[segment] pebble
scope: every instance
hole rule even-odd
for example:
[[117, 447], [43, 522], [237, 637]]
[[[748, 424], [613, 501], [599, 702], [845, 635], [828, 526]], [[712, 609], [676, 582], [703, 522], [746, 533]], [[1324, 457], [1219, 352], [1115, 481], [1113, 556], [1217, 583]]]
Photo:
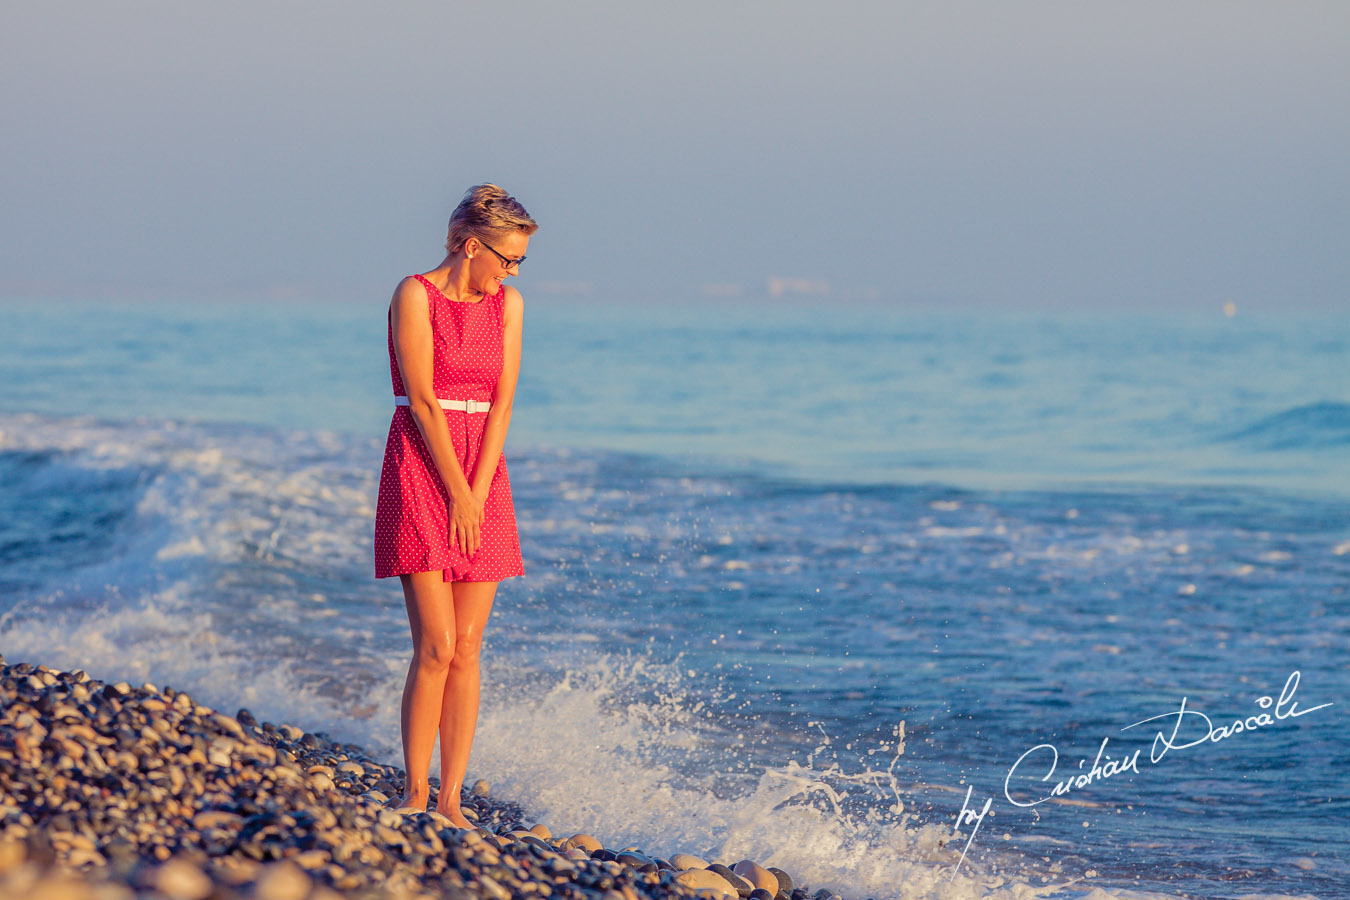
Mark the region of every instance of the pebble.
[[8, 871], [23, 863], [27, 856], [25, 845], [19, 840], [6, 838], [0, 841], [0, 874]]
[[674, 881], [694, 891], [701, 892], [708, 891], [714, 898], [736, 898], [738, 894], [735, 888], [718, 873], [708, 868], [696, 869], [691, 868], [681, 871], [674, 876]]
[[683, 853], [676, 853], [669, 858], [670, 863], [678, 869], [706, 869], [710, 865], [707, 861], [692, 855]]
[[732, 869], [734, 873], [743, 877], [756, 889], [762, 889], [768, 892], [771, 899], [780, 891], [781, 887], [776, 877], [766, 869], [748, 858], [737, 863]]
[[[243, 739], [245, 736], [244, 730], [236, 720], [230, 717], [217, 713], [211, 717], [212, 722], [221, 728], [236, 737]], [[179, 695], [182, 697], [187, 695]]]
[[737, 892], [740, 897], [745, 898], [756, 888], [753, 884], [724, 865], [717, 863], [709, 865], [708, 870], [715, 872], [724, 878]]
[[385, 825], [377, 825], [375, 829], [375, 836], [381, 843], [389, 845], [399, 845], [406, 844], [407, 840], [401, 830]]
[[491, 877], [487, 875], [483, 875], [478, 879], [478, 884], [481, 889], [486, 895], [494, 900], [510, 900], [512, 893]]
[[151, 882], [159, 892], [174, 900], [201, 900], [209, 895], [213, 888], [211, 880], [196, 866], [186, 861], [174, 859], [165, 863], [154, 872]]
[[300, 852], [289, 859], [304, 870], [312, 870], [317, 869], [327, 864], [331, 858], [330, 854], [322, 849], [313, 849]]
[[237, 829], [244, 821], [242, 816], [237, 813], [224, 810], [205, 810], [195, 815], [192, 820], [193, 827], [203, 831], [215, 828], [232, 828]]
[[312, 884], [311, 880], [300, 867], [290, 861], [274, 863], [266, 868], [254, 886], [253, 896], [258, 900], [302, 900], [309, 894]]
[[553, 848], [544, 840], [531, 833], [527, 832], [518, 837], [519, 841], [528, 845], [536, 847], [541, 850], [547, 852], [552, 852]]
[[564, 842], [564, 846], [568, 848], [576, 848], [582, 850], [588, 854], [594, 853], [596, 851], [602, 849], [602, 845], [593, 837], [584, 833], [578, 833], [573, 835]]
[[94, 850], [76, 847], [70, 850], [66, 856], [66, 864], [73, 868], [82, 868], [88, 866], [102, 865], [107, 863], [106, 857]]

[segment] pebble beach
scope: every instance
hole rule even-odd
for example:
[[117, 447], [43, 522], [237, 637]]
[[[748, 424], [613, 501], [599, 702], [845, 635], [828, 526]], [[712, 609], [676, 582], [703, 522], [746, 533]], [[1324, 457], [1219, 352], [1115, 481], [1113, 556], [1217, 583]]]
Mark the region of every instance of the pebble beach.
[[0, 898], [119, 900], [126, 898], [304, 900], [335, 898], [547, 898], [619, 900], [746, 897], [755, 900], [831, 900], [827, 887], [810, 894], [781, 869], [762, 867], [752, 860], [702, 860], [670, 848], [606, 848], [588, 834], [554, 835], [545, 823], [530, 823], [520, 806], [492, 797], [490, 785], [480, 780], [464, 792], [461, 805], [477, 829], [459, 829], [435, 812], [404, 812], [390, 808], [402, 791], [403, 771], [373, 760], [363, 749], [290, 724], [260, 722], [245, 708], [232, 716], [196, 703], [187, 693], [151, 684], [104, 683], [80, 671], [62, 671], [26, 662], [9, 664], [0, 656]]

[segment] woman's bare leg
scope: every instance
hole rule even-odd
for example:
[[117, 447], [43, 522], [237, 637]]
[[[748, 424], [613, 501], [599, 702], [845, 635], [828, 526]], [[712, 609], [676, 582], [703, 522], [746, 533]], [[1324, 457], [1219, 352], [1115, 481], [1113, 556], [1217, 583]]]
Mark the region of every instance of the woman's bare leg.
[[424, 809], [429, 797], [428, 771], [438, 725], [442, 718], [442, 703], [455, 646], [455, 610], [450, 583], [444, 583], [442, 572], [423, 572], [401, 576], [413, 644], [413, 655], [409, 667], [402, 700], [401, 723], [406, 783], [400, 806]]
[[479, 660], [483, 631], [490, 613], [498, 582], [455, 582], [447, 587], [453, 587], [455, 637], [454, 651], [445, 683], [440, 722], [441, 760], [440, 788], [436, 809], [460, 828], [474, 827], [463, 815], [459, 802], [479, 710], [480, 680]]

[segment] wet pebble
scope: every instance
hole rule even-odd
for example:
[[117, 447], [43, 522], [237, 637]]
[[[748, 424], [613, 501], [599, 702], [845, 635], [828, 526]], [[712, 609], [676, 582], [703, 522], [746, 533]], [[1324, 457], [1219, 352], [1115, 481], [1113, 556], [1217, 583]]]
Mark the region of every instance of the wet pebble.
[[593, 837], [584, 833], [575, 833], [563, 843], [566, 848], [577, 848], [589, 854], [602, 849], [602, 845]]
[[790, 894], [794, 891], [795, 885], [790, 875], [781, 869], [774, 867], [768, 867], [767, 871], [774, 875], [778, 883], [780, 892], [785, 892]]
[[776, 876], [763, 867], [751, 860], [745, 859], [737, 863], [732, 869], [734, 873], [746, 879], [756, 889], [761, 889], [767, 892], [770, 900], [777, 894], [781, 887]]
[[729, 899], [739, 896], [736, 889], [718, 873], [711, 869], [703, 868], [682, 870], [673, 877], [675, 882], [697, 892], [709, 892], [712, 897]]
[[754, 890], [754, 885], [744, 878], [737, 874], [728, 867], [718, 863], [713, 863], [707, 868], [722, 877], [735, 889], [740, 897], [745, 898]]

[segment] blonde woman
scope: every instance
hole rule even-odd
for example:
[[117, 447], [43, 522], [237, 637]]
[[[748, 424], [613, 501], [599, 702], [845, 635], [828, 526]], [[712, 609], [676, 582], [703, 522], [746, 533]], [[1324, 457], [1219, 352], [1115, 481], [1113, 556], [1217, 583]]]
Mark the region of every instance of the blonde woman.
[[388, 315], [388, 340], [395, 405], [381, 474], [374, 539], [376, 578], [400, 576], [414, 647], [402, 698], [401, 725], [407, 781], [400, 806], [424, 809], [429, 798], [428, 770], [437, 732], [441, 740], [440, 787], [436, 810], [461, 828], [471, 827], [459, 803], [478, 714], [480, 646], [499, 580], [523, 574], [518, 532], [503, 450], [520, 363], [523, 303], [520, 293], [504, 281], [518, 272], [537, 225], [519, 202], [494, 184], [470, 187], [450, 218], [445, 257], [435, 269], [405, 278], [394, 292]]

